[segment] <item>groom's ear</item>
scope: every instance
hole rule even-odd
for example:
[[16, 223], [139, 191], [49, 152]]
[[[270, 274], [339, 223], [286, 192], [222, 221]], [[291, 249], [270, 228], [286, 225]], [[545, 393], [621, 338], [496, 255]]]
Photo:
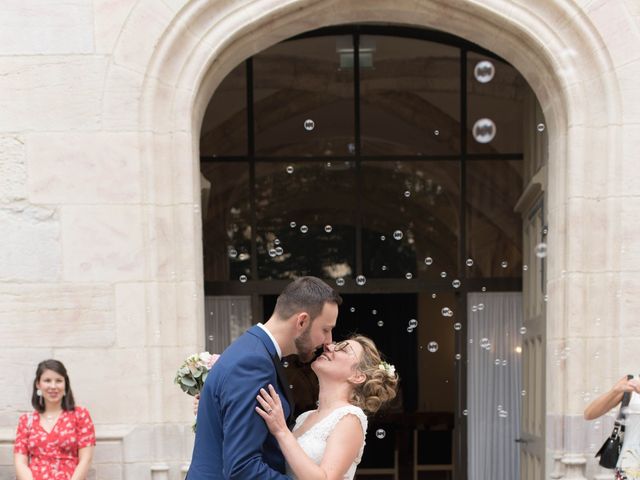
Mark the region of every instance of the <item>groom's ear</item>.
[[296, 327], [301, 330], [304, 330], [309, 323], [310, 321], [310, 317], [307, 312], [301, 312], [297, 314], [296, 319]]

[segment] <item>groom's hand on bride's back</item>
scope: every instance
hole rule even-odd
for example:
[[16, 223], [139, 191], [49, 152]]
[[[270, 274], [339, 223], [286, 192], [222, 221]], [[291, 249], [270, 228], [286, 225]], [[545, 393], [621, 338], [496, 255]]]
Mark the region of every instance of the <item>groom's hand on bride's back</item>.
[[194, 396], [193, 405], [193, 412], [196, 417], [197, 415], [199, 402], [200, 398], [200, 394], [199, 393]]

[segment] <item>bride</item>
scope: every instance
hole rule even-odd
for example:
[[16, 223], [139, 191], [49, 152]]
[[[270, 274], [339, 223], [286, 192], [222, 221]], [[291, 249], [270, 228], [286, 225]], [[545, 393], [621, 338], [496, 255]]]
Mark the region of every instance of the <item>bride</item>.
[[280, 399], [273, 387], [269, 385], [269, 392], [262, 388], [257, 398], [259, 404], [256, 408], [257, 413], [264, 419], [271, 433], [276, 439], [286, 459], [288, 476], [294, 479], [315, 480], [352, 480], [364, 449], [367, 420], [366, 414], [374, 414], [383, 404], [395, 398], [398, 379], [393, 366], [381, 361], [380, 354], [372, 340], [363, 336], [356, 335], [340, 343], [326, 345], [322, 354], [311, 365], [318, 378], [320, 386], [318, 408], [299, 415], [292, 432], [287, 427]]

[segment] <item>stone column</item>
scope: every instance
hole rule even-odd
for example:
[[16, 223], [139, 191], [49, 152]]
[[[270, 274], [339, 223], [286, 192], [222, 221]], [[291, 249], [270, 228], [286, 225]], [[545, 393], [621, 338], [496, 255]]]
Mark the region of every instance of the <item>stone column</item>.
[[553, 457], [553, 469], [550, 475], [550, 479], [554, 480], [558, 480], [564, 478], [564, 467], [562, 461], [563, 456], [561, 452], [556, 452]]
[[565, 474], [564, 479], [579, 480], [587, 480], [585, 470], [587, 462], [583, 455], [579, 454], [565, 454], [562, 459], [562, 463], [565, 467]]

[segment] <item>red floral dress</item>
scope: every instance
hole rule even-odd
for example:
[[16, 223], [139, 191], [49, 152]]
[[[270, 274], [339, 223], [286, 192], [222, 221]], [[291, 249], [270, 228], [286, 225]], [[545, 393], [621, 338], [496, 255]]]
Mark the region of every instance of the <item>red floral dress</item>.
[[36, 412], [22, 415], [19, 420], [13, 452], [29, 456], [29, 464], [34, 480], [70, 480], [79, 462], [78, 451], [82, 448], [95, 445], [95, 433], [93, 424], [88, 411], [81, 407], [76, 407], [74, 411], [62, 411], [51, 432], [47, 433], [40, 424], [40, 414]]

